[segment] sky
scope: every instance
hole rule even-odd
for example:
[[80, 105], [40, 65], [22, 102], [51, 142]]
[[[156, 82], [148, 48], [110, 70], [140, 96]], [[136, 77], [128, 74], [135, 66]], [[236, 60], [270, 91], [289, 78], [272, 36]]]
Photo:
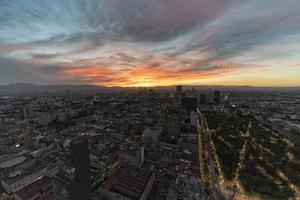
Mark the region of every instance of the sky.
[[294, 0], [112, 0], [0, 0], [0, 85], [22, 82], [41, 84], [93, 84], [107, 86], [147, 86], [190, 85], [240, 85], [263, 86], [300, 86], [300, 0]]

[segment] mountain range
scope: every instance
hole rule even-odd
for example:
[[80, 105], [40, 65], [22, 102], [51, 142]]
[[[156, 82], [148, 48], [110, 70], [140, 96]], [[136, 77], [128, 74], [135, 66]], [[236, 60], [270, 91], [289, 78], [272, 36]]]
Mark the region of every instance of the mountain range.
[[[0, 94], [16, 94], [37, 93], [48, 92], [52, 93], [57, 92], [119, 92], [125, 90], [132, 90], [130, 91], [142, 89], [144, 87], [110, 87], [94, 85], [71, 85], [67, 84], [53, 85], [40, 85], [28, 83], [13, 83], [15, 84], [0, 85]], [[286, 88], [276, 87], [263, 87], [241, 86], [223, 86], [217, 85], [213, 86], [203, 85], [191, 86], [183, 86], [185, 90], [186, 88], [191, 90], [194, 86], [198, 90], [216, 89], [223, 90], [257, 90], [261, 91], [268, 90], [268, 91], [273, 90], [296, 91], [300, 91], [300, 87], [290, 87]], [[175, 86], [159, 86], [155, 87], [151, 87], [150, 89], [157, 90], [175, 90]]]

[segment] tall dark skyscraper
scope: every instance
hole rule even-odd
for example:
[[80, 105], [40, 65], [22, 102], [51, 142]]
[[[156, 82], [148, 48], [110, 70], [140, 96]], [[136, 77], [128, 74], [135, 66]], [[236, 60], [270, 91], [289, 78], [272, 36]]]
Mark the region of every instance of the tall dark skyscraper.
[[192, 89], [192, 95], [195, 95], [197, 91], [196, 90], [195, 86], [193, 86]]
[[213, 98], [214, 104], [219, 104], [220, 102], [221, 95], [220, 91], [216, 90], [215, 89]]
[[83, 137], [79, 137], [72, 141], [70, 145], [70, 151], [72, 158], [73, 158], [76, 170], [75, 171], [76, 179], [73, 192], [72, 191], [71, 198], [73, 200], [89, 200], [91, 195], [91, 190], [90, 169], [90, 162], [89, 157], [88, 142], [87, 138]]
[[178, 85], [177, 87], [176, 85], [176, 94], [182, 94], [183, 90], [183, 86]]
[[200, 104], [206, 104], [206, 95], [205, 94], [201, 94], [200, 97]]
[[196, 110], [197, 108], [197, 103], [198, 99], [194, 97], [186, 97], [181, 99], [181, 104], [182, 108], [184, 108], [188, 110], [189, 112], [193, 110]]
[[164, 112], [164, 127], [166, 131], [166, 134], [171, 138], [175, 138], [179, 136], [181, 128], [181, 120], [180, 111], [177, 109], [173, 108], [169, 107], [171, 108], [167, 108]]

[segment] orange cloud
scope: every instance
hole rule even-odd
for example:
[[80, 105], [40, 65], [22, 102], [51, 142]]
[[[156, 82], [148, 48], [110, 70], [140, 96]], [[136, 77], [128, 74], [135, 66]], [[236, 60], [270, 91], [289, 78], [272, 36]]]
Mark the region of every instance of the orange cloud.
[[[96, 67], [65, 67], [60, 73], [60, 77], [67, 79], [78, 79], [85, 82], [95, 84], [109, 86], [155, 86], [162, 85], [164, 86], [178, 84], [195, 84], [201, 80], [228, 75], [237, 74], [243, 73], [245, 70], [238, 65], [231, 63], [227, 63], [221, 60], [213, 62], [215, 66], [205, 69], [200, 69], [196, 67], [192, 67], [184, 69], [180, 68], [179, 69], [174, 66], [173, 68], [168, 64], [161, 64], [155, 61], [150, 61], [146, 64], [140, 67], [123, 69], [124, 68], [112, 68], [100, 66]], [[178, 60], [176, 64], [181, 64]]]

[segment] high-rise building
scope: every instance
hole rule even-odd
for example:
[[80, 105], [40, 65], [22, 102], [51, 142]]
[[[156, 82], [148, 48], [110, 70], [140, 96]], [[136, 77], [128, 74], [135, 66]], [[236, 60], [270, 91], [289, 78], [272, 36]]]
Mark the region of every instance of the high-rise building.
[[190, 116], [190, 123], [192, 126], [196, 126], [198, 118], [198, 114], [197, 111], [193, 111], [195, 110], [191, 111]]
[[207, 102], [206, 95], [204, 94], [200, 94], [200, 104], [206, 104]]
[[21, 107], [19, 111], [19, 117], [22, 119], [28, 119], [33, 117], [34, 115], [34, 109], [32, 105], [26, 105], [22, 107]]
[[164, 120], [163, 118], [164, 124], [164, 129], [168, 137], [176, 139], [180, 134], [181, 130], [181, 119], [180, 112], [178, 109], [174, 108], [168, 108], [164, 110]]
[[194, 85], [192, 88], [192, 95], [196, 95], [196, 89]]
[[219, 104], [220, 103], [221, 95], [220, 91], [216, 90], [215, 89], [214, 94], [213, 100], [214, 104]]
[[195, 110], [197, 109], [198, 99], [195, 97], [185, 97], [181, 99], [181, 105], [183, 109], [184, 107], [187, 111], [191, 112], [189, 111]]
[[183, 90], [183, 86], [179, 86], [181, 85], [177, 86], [176, 87], [176, 94], [180, 95], [181, 93], [182, 95]]
[[143, 131], [141, 140], [147, 149], [149, 149], [153, 150], [157, 149], [157, 148], [159, 144], [159, 140], [162, 130], [160, 127], [146, 127]]
[[89, 157], [88, 142], [87, 138], [83, 137], [79, 137], [72, 141], [70, 145], [70, 150], [71, 156], [73, 159], [75, 167], [75, 174], [76, 178], [75, 185], [74, 184], [75, 189], [73, 193], [70, 196], [72, 200], [82, 200], [84, 199], [89, 200], [91, 195], [91, 190], [90, 169], [90, 162]]

